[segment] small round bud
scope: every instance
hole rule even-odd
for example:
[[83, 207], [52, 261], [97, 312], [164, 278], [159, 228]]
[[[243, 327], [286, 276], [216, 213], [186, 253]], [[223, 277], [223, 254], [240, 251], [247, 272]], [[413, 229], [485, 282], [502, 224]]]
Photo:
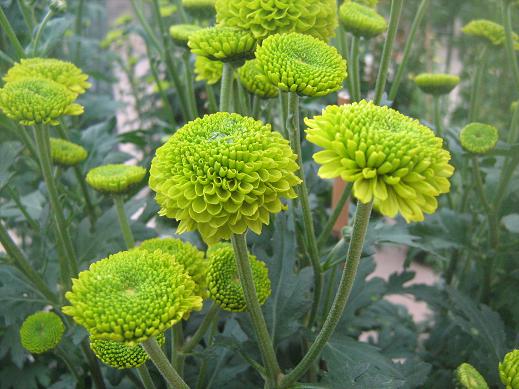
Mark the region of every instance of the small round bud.
[[25, 349], [32, 353], [37, 354], [45, 352], [55, 348], [61, 341], [65, 328], [61, 318], [56, 314], [52, 312], [45, 312], [41, 311], [33, 314], [27, 317], [20, 328], [20, 337], [22, 345]]
[[50, 141], [51, 151], [51, 156], [53, 163], [66, 167], [76, 165], [83, 161], [87, 158], [88, 154], [86, 150], [81, 146], [63, 139], [55, 138], [50, 137]]
[[415, 82], [418, 87], [425, 93], [433, 95], [443, 95], [448, 94], [459, 84], [460, 80], [458, 76], [447, 74], [441, 74], [423, 73], [415, 77]]
[[241, 62], [254, 57], [254, 52], [256, 45], [256, 41], [249, 32], [235, 28], [229, 27], [208, 27], [200, 30], [190, 35], [188, 45], [194, 54], [207, 57], [212, 60], [216, 60], [224, 62]]
[[372, 38], [385, 32], [388, 27], [386, 20], [376, 10], [369, 6], [354, 2], [350, 0], [346, 0], [339, 9], [339, 19], [345, 30], [357, 36], [367, 38]]
[[499, 136], [498, 129], [490, 125], [479, 123], [471, 123], [462, 129], [460, 135], [460, 141], [463, 148], [471, 153], [482, 154], [486, 153], [494, 149], [497, 143]]
[[146, 169], [142, 167], [122, 164], [110, 164], [97, 167], [92, 169], [87, 173], [86, 180], [89, 185], [100, 192], [113, 193], [115, 194], [128, 192], [133, 187], [142, 181], [146, 174]]

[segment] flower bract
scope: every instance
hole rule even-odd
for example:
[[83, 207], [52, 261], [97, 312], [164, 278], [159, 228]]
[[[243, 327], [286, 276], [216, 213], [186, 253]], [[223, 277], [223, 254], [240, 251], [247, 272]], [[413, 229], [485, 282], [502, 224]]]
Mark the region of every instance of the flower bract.
[[220, 81], [222, 77], [223, 71], [223, 63], [219, 61], [213, 61], [203, 56], [196, 56], [195, 65], [196, 81], [206, 81], [209, 85], [213, 85]]
[[463, 148], [471, 153], [482, 154], [486, 153], [494, 149], [499, 138], [499, 134], [497, 128], [487, 124], [479, 123], [471, 123], [462, 129], [460, 133], [460, 141]]
[[53, 162], [58, 165], [67, 166], [73, 166], [78, 164], [86, 159], [88, 154], [84, 147], [79, 145], [63, 139], [50, 137], [51, 157]]
[[499, 376], [502, 383], [507, 389], [519, 389], [519, 350], [517, 349], [506, 354], [503, 361], [499, 363]]
[[278, 96], [279, 92], [278, 88], [265, 79], [264, 75], [257, 65], [257, 60], [251, 60], [246, 62], [243, 66], [238, 69], [238, 76], [241, 83], [249, 92], [254, 94], [263, 98], [273, 98]]
[[372, 38], [381, 34], [387, 30], [388, 26], [386, 20], [376, 10], [369, 6], [356, 2], [350, 0], [346, 0], [339, 9], [339, 19], [345, 30], [357, 36], [367, 38]]
[[206, 57], [210, 59], [225, 62], [240, 62], [254, 57], [254, 51], [256, 46], [256, 42], [253, 36], [247, 31], [236, 28], [228, 27], [210, 27], [197, 31], [191, 35], [188, 44], [194, 54]]
[[446, 74], [422, 73], [415, 77], [415, 82], [420, 89], [425, 93], [435, 95], [442, 95], [450, 93], [460, 82], [460, 78], [454, 75]]
[[56, 314], [52, 312], [47, 312], [41, 311], [28, 316], [24, 321], [20, 329], [20, 337], [22, 346], [30, 352], [36, 354], [45, 352], [55, 348], [61, 341], [65, 328], [61, 318]]
[[86, 180], [89, 185], [100, 192], [113, 193], [122, 193], [126, 192], [134, 186], [142, 181], [146, 174], [146, 169], [142, 167], [122, 164], [111, 164], [107, 165], [104, 165], [91, 169], [86, 176]]

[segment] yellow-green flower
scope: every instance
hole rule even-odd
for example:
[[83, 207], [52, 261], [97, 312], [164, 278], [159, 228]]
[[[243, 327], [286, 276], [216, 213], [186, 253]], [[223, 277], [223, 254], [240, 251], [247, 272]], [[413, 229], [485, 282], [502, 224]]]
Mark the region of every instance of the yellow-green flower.
[[[463, 27], [463, 32], [464, 34], [482, 39], [484, 42], [489, 43], [495, 46], [504, 46], [506, 38], [505, 31], [503, 26], [492, 21], [483, 19], [473, 20]], [[513, 32], [514, 49], [519, 51], [519, 35]]]
[[482, 154], [486, 153], [494, 149], [499, 138], [499, 134], [497, 128], [493, 127], [493, 126], [481, 123], [471, 123], [462, 129], [460, 133], [460, 141], [463, 148], [471, 153]]
[[20, 329], [20, 337], [22, 346], [31, 353], [37, 354], [45, 352], [55, 348], [61, 341], [65, 328], [61, 318], [56, 314], [52, 312], [45, 312], [41, 311], [28, 316], [24, 321]]
[[100, 45], [101, 49], [106, 49], [110, 47], [113, 43], [119, 44], [123, 42], [124, 42], [125, 31], [122, 29], [115, 29], [107, 32], [106, 36], [101, 40]]
[[173, 4], [166, 4], [162, 6], [161, 6], [159, 10], [160, 15], [163, 19], [164, 18], [168, 17], [174, 14], [177, 10], [177, 6]]
[[122, 164], [110, 164], [108, 165], [103, 165], [92, 169], [87, 173], [86, 180], [89, 185], [100, 192], [114, 193], [114, 194], [126, 192], [142, 181], [146, 174], [146, 169], [142, 167]]
[[327, 41], [334, 36], [337, 23], [337, 13], [336, 0], [257, 0], [253, 1], [247, 0], [216, 0], [217, 24], [222, 25], [236, 27], [249, 31], [253, 34], [256, 40], [261, 41], [270, 35], [278, 33], [299, 32]]
[[277, 213], [284, 209], [282, 198], [295, 198], [294, 186], [299, 184], [300, 180], [294, 173], [297, 169], [296, 158], [287, 141], [278, 133], [272, 131], [270, 126], [250, 118], [224, 112], [220, 112], [191, 121], [171, 136], [167, 142], [157, 150], [151, 165], [149, 187], [157, 193], [156, 200], [162, 208], [158, 214], [181, 221], [176, 233], [198, 230], [205, 241], [210, 244], [230, 238], [232, 234], [242, 234], [249, 228], [259, 235], [263, 224], [269, 224], [270, 213]]
[[27, 79], [36, 79], [40, 78], [50, 80], [58, 83], [64, 86], [76, 94], [82, 94], [92, 86], [88, 81], [88, 75], [84, 74], [79, 68], [72, 63], [56, 59], [48, 58], [29, 58], [27, 59], [22, 59], [8, 70], [7, 74], [3, 78], [6, 83]]
[[189, 12], [196, 15], [207, 16], [215, 13], [215, 4], [216, 0], [182, 0], [182, 6]]
[[308, 96], [324, 96], [340, 89], [346, 76], [346, 62], [335, 48], [318, 39], [311, 36], [297, 33], [279, 34], [268, 37], [256, 50], [257, 65], [263, 74], [257, 78], [271, 83], [283, 91], [292, 92]]
[[172, 25], [169, 30], [170, 35], [175, 43], [181, 46], [186, 47], [188, 46], [188, 42], [192, 34], [202, 29], [203, 28], [199, 26], [194, 24], [180, 24], [176, 25]]
[[78, 164], [86, 159], [88, 155], [87, 151], [81, 146], [63, 139], [56, 138], [50, 137], [51, 157], [53, 162], [58, 165], [65, 166], [73, 166]]
[[447, 74], [423, 73], [415, 77], [414, 81], [419, 88], [425, 93], [435, 95], [441, 95], [448, 94], [459, 84], [460, 80], [458, 76]]
[[117, 341], [133, 346], [143, 342], [151, 337], [159, 335], [179, 321], [193, 310], [200, 310], [202, 306], [202, 298], [194, 294], [195, 284], [182, 265], [172, 260], [170, 255], [158, 251], [152, 252], [136, 249], [115, 254], [92, 264], [89, 269], [80, 273], [77, 279], [73, 279], [72, 290], [65, 294], [71, 305], [63, 307], [63, 312], [72, 317], [77, 324], [84, 326], [95, 339]]
[[266, 79], [257, 64], [257, 60], [255, 59], [246, 62], [243, 66], [238, 69], [238, 78], [241, 83], [249, 92], [264, 98], [273, 98], [278, 96], [279, 92], [278, 88], [266, 80]]
[[349, 105], [327, 107], [320, 116], [307, 120], [307, 140], [325, 149], [314, 154], [314, 160], [321, 165], [318, 175], [324, 178], [333, 178], [340, 177], [345, 181], [353, 183], [353, 193], [362, 204], [372, 201], [382, 214], [393, 217], [399, 212], [408, 222], [424, 220], [424, 213], [434, 213], [438, 205], [436, 197], [451, 190], [448, 178], [452, 176], [454, 169], [449, 163], [451, 157], [449, 152], [443, 149], [443, 140], [435, 136], [432, 130], [390, 108], [377, 106], [370, 102], [363, 101]]
[[60, 117], [67, 115], [79, 115], [83, 113], [83, 108], [81, 105], [74, 103], [77, 94], [71, 91], [64, 86], [56, 82], [45, 79], [20, 79], [20, 80], [8, 82], [4, 87], [0, 89], [0, 108], [7, 117], [20, 123], [27, 126], [41, 124], [58, 125]]
[[456, 378], [457, 388], [462, 389], [488, 389], [488, 385], [486, 381], [477, 370], [471, 365], [467, 363], [462, 363], [456, 370]]
[[191, 35], [188, 44], [194, 54], [206, 57], [212, 60], [226, 62], [240, 62], [254, 57], [254, 52], [256, 45], [256, 41], [249, 32], [235, 28], [229, 27], [210, 27], [199, 30]]
[[209, 85], [213, 85], [220, 81], [222, 77], [223, 71], [223, 63], [219, 61], [215, 61], [211, 60], [206, 57], [202, 56], [196, 56], [195, 63], [195, 67], [196, 81], [206, 81]]
[[506, 389], [519, 389], [519, 350], [517, 349], [506, 354], [503, 361], [499, 363], [499, 373], [500, 379], [502, 383]]
[[[207, 273], [207, 280], [210, 298], [214, 300], [221, 308], [228, 311], [237, 312], [245, 311], [247, 307], [243, 290], [239, 279], [236, 261], [234, 251], [232, 245], [227, 243], [219, 243], [207, 251], [209, 266]], [[268, 269], [264, 262], [260, 261], [253, 255], [249, 254], [249, 263], [251, 267], [256, 292], [260, 305], [264, 304], [271, 293], [271, 284], [268, 275]]]
[[359, 37], [372, 38], [381, 34], [387, 30], [388, 26], [386, 20], [374, 9], [372, 7], [348, 0], [346, 0], [339, 9], [339, 19], [345, 30]]

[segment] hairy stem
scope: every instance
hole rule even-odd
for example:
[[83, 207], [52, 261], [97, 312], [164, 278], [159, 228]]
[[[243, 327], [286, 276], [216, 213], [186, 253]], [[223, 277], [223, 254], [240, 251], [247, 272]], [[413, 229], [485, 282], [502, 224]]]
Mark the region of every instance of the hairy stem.
[[18, 59], [23, 58], [26, 56], [23, 48], [5, 14], [1, 6], [0, 8], [0, 25], [7, 36], [14, 48]]
[[222, 76], [221, 83], [220, 104], [219, 108], [220, 112], [232, 112], [232, 98], [233, 82], [233, 78], [234, 70], [232, 64], [228, 63], [224, 63]]
[[360, 67], [359, 62], [359, 54], [360, 38], [357, 36], [353, 36], [352, 40], [351, 51], [351, 62], [350, 73], [352, 90], [351, 92], [353, 101], [356, 102], [360, 101], [361, 97]]
[[326, 224], [318, 238], [317, 243], [318, 247], [322, 247], [329, 237], [332, 231], [333, 227], [337, 221], [347, 201], [351, 194], [352, 189], [352, 185], [347, 185], [336, 205]]
[[155, 385], [150, 374], [148, 369], [145, 364], [143, 364], [137, 368], [142, 383], [145, 389], [156, 389]]
[[118, 194], [114, 194], [113, 197], [114, 202], [117, 213], [119, 223], [123, 236], [125, 242], [128, 249], [132, 249], [135, 245], [135, 241], [131, 229], [127, 215], [124, 208], [124, 199], [123, 195]]
[[32, 48], [31, 49], [32, 54], [35, 55], [37, 52], [38, 47], [41, 36], [41, 35], [47, 24], [53, 15], [53, 12], [50, 8], [40, 23], [38, 27], [35, 35], [34, 38], [31, 43]]
[[502, 0], [502, 14], [503, 24], [505, 28], [505, 44], [507, 55], [508, 64], [513, 76], [513, 81], [514, 79], [516, 89], [519, 89], [519, 66], [516, 55], [514, 47], [514, 43], [512, 25], [512, 7], [514, 6], [513, 1], [506, 0]]
[[481, 52], [478, 62], [476, 71], [472, 85], [472, 89], [471, 93], [469, 111], [469, 122], [473, 122], [477, 120], [481, 99], [481, 89], [483, 82], [486, 66], [486, 53], [487, 51], [485, 46]]
[[182, 352], [187, 353], [191, 352], [199, 343], [207, 331], [209, 327], [213, 321], [217, 316], [218, 312], [218, 304], [212, 303], [211, 307], [203, 319], [200, 325], [196, 331], [190, 339], [183, 345]]
[[433, 98], [434, 120], [434, 124], [436, 128], [436, 133], [439, 137], [443, 137], [443, 132], [441, 116], [441, 101], [439, 96], [435, 95]]

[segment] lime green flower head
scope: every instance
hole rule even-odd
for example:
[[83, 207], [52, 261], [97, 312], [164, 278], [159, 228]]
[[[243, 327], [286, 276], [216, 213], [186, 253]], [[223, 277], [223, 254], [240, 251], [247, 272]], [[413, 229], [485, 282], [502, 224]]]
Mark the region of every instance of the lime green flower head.
[[87, 151], [83, 147], [79, 145], [62, 139], [56, 138], [50, 138], [51, 153], [51, 157], [53, 162], [58, 165], [65, 166], [73, 166], [78, 164], [86, 159], [88, 155]]
[[212, 60], [226, 62], [240, 62], [254, 57], [254, 52], [256, 45], [256, 41], [249, 32], [235, 28], [229, 27], [210, 27], [199, 30], [191, 35], [188, 44], [194, 54], [207, 57]]
[[213, 61], [203, 56], [196, 56], [195, 65], [196, 81], [206, 81], [209, 85], [213, 85], [220, 81], [222, 77], [223, 71], [223, 63], [219, 61]]
[[89, 185], [100, 192], [113, 193], [124, 193], [130, 190], [134, 186], [142, 181], [146, 174], [146, 169], [142, 167], [122, 164], [111, 164], [107, 165], [103, 165], [92, 169], [87, 173], [86, 180]]
[[448, 74], [444, 74], [422, 73], [415, 77], [415, 82], [418, 87], [425, 93], [435, 95], [440, 95], [449, 94], [459, 83], [461, 79], [457, 76]]
[[369, 6], [354, 2], [350, 0], [346, 0], [339, 9], [339, 19], [345, 30], [357, 36], [367, 38], [372, 38], [385, 32], [388, 27], [386, 20], [376, 10]]
[[52, 312], [45, 312], [41, 311], [28, 316], [24, 321], [20, 329], [21, 344], [26, 350], [34, 354], [44, 353], [45, 352], [55, 348], [60, 342], [64, 333], [65, 329], [64, 325], [60, 317], [56, 314]]
[[278, 96], [279, 92], [278, 88], [266, 80], [266, 79], [257, 64], [257, 60], [255, 59], [246, 62], [243, 66], [238, 69], [238, 76], [241, 83], [249, 92], [263, 98], [273, 98]]
[[58, 125], [60, 117], [66, 115], [79, 115], [83, 113], [83, 108], [81, 105], [74, 103], [77, 95], [62, 85], [53, 81], [44, 79], [23, 79], [7, 83], [4, 87], [0, 89], [0, 108], [7, 117], [20, 123], [27, 126], [42, 124]]
[[[209, 262], [209, 268], [207, 274], [207, 280], [210, 298], [214, 300], [223, 310], [234, 312], [241, 312], [247, 309], [244, 293], [239, 279], [235, 256], [232, 245], [227, 243], [220, 243], [211, 248], [207, 253]], [[253, 255], [249, 254], [249, 261], [252, 271], [254, 283], [259, 303], [263, 305], [271, 293], [271, 284], [268, 275], [268, 269], [264, 262], [260, 261]]]
[[102, 39], [100, 43], [100, 47], [103, 49], [107, 49], [113, 44], [120, 44], [124, 41], [125, 31], [121, 29], [115, 29], [107, 32], [106, 36]]
[[340, 177], [345, 181], [353, 183], [353, 192], [359, 201], [366, 203], [372, 201], [382, 214], [393, 217], [400, 212], [407, 222], [424, 221], [424, 213], [434, 213], [438, 205], [436, 197], [451, 190], [448, 178], [453, 175], [454, 167], [448, 164], [451, 157], [449, 152], [442, 148], [443, 140], [435, 136], [432, 130], [390, 108], [377, 106], [370, 102], [363, 101], [349, 105], [326, 107], [321, 116], [306, 120], [308, 140], [324, 149], [314, 155], [314, 160], [321, 165], [319, 175], [323, 178], [331, 178]]
[[206, 280], [207, 262], [205, 259], [204, 253], [188, 242], [173, 238], [154, 238], [142, 242], [139, 248], [149, 251], [159, 250], [174, 257], [176, 261], [183, 266], [188, 274], [196, 284], [195, 290], [195, 294], [205, 297], [207, 293], [206, 288]]
[[456, 370], [456, 380], [457, 388], [462, 389], [489, 389], [488, 385], [486, 381], [480, 373], [471, 365], [467, 363], [462, 363]]
[[89, 75], [84, 74], [79, 68], [72, 63], [56, 59], [48, 58], [29, 58], [27, 59], [22, 59], [12, 67], [11, 67], [3, 78], [6, 83], [17, 81], [24, 79], [38, 79], [38, 78], [50, 80], [58, 83], [64, 86], [74, 93], [81, 94], [92, 86], [87, 80]]
[[178, 9], [176, 5], [172, 4], [165, 4], [160, 7], [159, 12], [160, 16], [163, 18], [169, 17], [175, 13]]
[[203, 28], [199, 26], [194, 24], [179, 24], [175, 25], [172, 25], [169, 30], [170, 35], [175, 43], [179, 45], [179, 46], [188, 47], [188, 42], [192, 34], [202, 29]]
[[498, 129], [490, 125], [479, 123], [471, 123], [462, 129], [460, 133], [460, 141], [463, 148], [471, 153], [480, 154], [484, 154], [494, 149], [499, 138]]
[[199, 16], [207, 16], [214, 15], [215, 11], [215, 4], [216, 0], [182, 0], [182, 5], [186, 11], [192, 14]]
[[336, 0], [263, 0], [259, 1], [241, 0], [216, 0], [217, 24], [222, 25], [236, 27], [249, 31], [253, 34], [256, 40], [261, 41], [271, 34], [297, 32], [311, 35], [322, 40], [327, 41], [334, 36], [337, 23], [337, 13]]
[[[473, 20], [463, 27], [463, 33], [466, 35], [475, 37], [479, 38], [485, 42], [485, 43], [489, 43], [495, 46], [504, 46], [506, 38], [505, 31], [504, 27], [501, 25], [492, 21], [483, 19], [478, 20]], [[519, 51], [519, 35], [513, 32], [514, 49]]]
[[[90, 336], [90, 347], [99, 360], [100, 360], [105, 364], [116, 369], [123, 369], [136, 368], [142, 366], [149, 358], [148, 354], [145, 351], [140, 345], [130, 346], [124, 343], [108, 340], [104, 340], [96, 339]], [[157, 336], [157, 342], [162, 346], [165, 342], [165, 337], [163, 333]]]
[[346, 62], [335, 48], [318, 39], [307, 35], [296, 33], [270, 35], [256, 50], [257, 65], [265, 76], [258, 76], [258, 78], [272, 83], [282, 90], [308, 96], [324, 96], [340, 89], [346, 76]]
[[517, 349], [506, 354], [503, 361], [499, 363], [499, 373], [500, 379], [504, 386], [508, 389], [519, 389], [519, 350]]
[[278, 133], [272, 131], [270, 126], [250, 118], [224, 112], [220, 112], [191, 121], [171, 136], [167, 142], [157, 150], [151, 166], [149, 186], [157, 193], [156, 200], [162, 208], [158, 214], [181, 221], [176, 233], [197, 230], [208, 244], [216, 243], [222, 239], [229, 239], [232, 234], [242, 234], [249, 228], [259, 235], [263, 224], [269, 224], [270, 213], [277, 213], [284, 209], [282, 198], [296, 198], [294, 187], [302, 181], [293, 173], [297, 170], [296, 158], [287, 141]]
[[162, 333], [194, 310], [200, 310], [202, 306], [202, 298], [194, 294], [195, 284], [182, 265], [172, 260], [170, 255], [158, 251], [152, 252], [136, 249], [115, 254], [92, 264], [88, 270], [80, 273], [77, 279], [73, 279], [72, 290], [65, 295], [72, 305], [63, 307], [63, 312], [72, 317], [77, 324], [84, 326], [95, 339], [116, 341], [134, 346]]

